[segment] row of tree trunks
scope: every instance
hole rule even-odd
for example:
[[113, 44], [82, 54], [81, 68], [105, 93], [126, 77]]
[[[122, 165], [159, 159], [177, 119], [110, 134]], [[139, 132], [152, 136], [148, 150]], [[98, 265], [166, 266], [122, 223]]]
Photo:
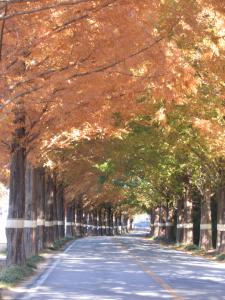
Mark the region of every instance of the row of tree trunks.
[[25, 151], [20, 147], [14, 153], [15, 160], [12, 160], [11, 172], [10, 195], [10, 201], [7, 225], [6, 227], [7, 239], [7, 265], [21, 265], [25, 263], [26, 259], [39, 253], [43, 248], [51, 246], [54, 241], [64, 237], [64, 191], [62, 185], [57, 184], [55, 176], [46, 173], [44, 168], [35, 168], [26, 160]]
[[217, 211], [218, 211], [217, 218], [217, 248], [219, 251], [220, 252], [225, 252], [225, 186], [223, 185], [221, 185], [218, 192]]
[[[217, 237], [217, 242], [216, 247], [219, 252], [225, 252], [225, 189], [224, 184], [221, 184], [218, 193], [216, 201], [217, 201], [217, 217], [212, 220], [212, 204], [215, 199], [212, 199], [212, 192], [210, 188], [205, 188], [200, 202], [201, 206], [199, 212], [199, 217], [197, 212], [193, 213], [193, 208], [197, 209], [196, 201], [193, 207], [193, 203], [191, 185], [187, 184], [183, 198], [179, 199], [177, 203], [177, 207], [176, 211], [172, 208], [161, 206], [151, 210], [150, 214], [151, 216], [151, 221], [150, 236], [157, 238], [164, 238], [168, 241], [175, 241], [184, 244], [193, 244], [194, 242], [199, 241], [198, 245], [205, 250], [213, 249], [212, 231]], [[193, 215], [198, 216], [198, 221]], [[166, 221], [163, 219], [166, 213]], [[173, 236], [176, 231], [176, 237]], [[216, 210], [215, 211], [214, 215], [216, 214]], [[217, 229], [216, 226], [216, 221], [217, 223]]]
[[[74, 209], [75, 216], [74, 223], [73, 223], [71, 214], [73, 213], [71, 208], [74, 204], [70, 204], [70, 205], [67, 209], [67, 213], [68, 231], [67, 235], [72, 235], [73, 229], [74, 227], [74, 232], [76, 236], [97, 235], [112, 235], [121, 234], [129, 232], [129, 217], [121, 214], [114, 214], [111, 207], [104, 208], [100, 208], [88, 211], [84, 209], [81, 200], [75, 201], [75, 210]], [[71, 228], [69, 227], [71, 224]]]
[[178, 200], [177, 205], [177, 211], [175, 211], [173, 207], [169, 207], [168, 204], [165, 206], [160, 206], [155, 209], [152, 209], [150, 213], [151, 217], [151, 221], [150, 236], [157, 238], [163, 238], [169, 242], [176, 241], [179, 243], [183, 243], [188, 244], [193, 242], [193, 232], [192, 209], [192, 201], [190, 197], [189, 191], [186, 191], [186, 194], [184, 198]]

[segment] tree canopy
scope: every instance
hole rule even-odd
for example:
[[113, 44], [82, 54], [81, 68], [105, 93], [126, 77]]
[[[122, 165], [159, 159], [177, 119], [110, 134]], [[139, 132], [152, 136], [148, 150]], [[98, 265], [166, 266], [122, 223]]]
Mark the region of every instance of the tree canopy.
[[16, 129], [24, 127], [25, 133], [19, 142], [26, 150], [27, 158], [35, 165], [41, 165], [55, 169], [63, 180], [67, 190], [67, 200], [71, 201], [77, 194], [85, 193], [90, 205], [109, 201], [118, 205], [127, 205], [148, 209], [155, 203], [162, 201], [174, 201], [182, 195], [187, 180], [191, 180], [192, 184], [201, 192], [205, 183], [213, 186], [220, 179], [219, 170], [224, 167], [224, 108], [225, 77], [224, 66], [225, 42], [225, 5], [219, 0], [197, 0], [193, 1], [177, 0], [148, 1], [120, 0], [36, 0], [30, 1], [18, 0], [2, 1], [0, 8], [0, 63], [1, 67], [0, 104], [1, 115], [0, 122], [2, 179], [7, 180], [8, 169]]

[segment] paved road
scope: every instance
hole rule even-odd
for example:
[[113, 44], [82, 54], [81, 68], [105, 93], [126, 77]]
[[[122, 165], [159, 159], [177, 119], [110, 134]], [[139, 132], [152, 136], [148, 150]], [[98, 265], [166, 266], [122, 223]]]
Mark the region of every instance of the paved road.
[[33, 287], [29, 289], [26, 296], [20, 299], [27, 300], [56, 300], [60, 299], [77, 300], [112, 300], [171, 299], [220, 300], [225, 299], [225, 264], [220, 263], [210, 262], [201, 258], [197, 258], [177, 251], [164, 249], [148, 241], [144, 238], [139, 236], [126, 236], [124, 237], [90, 237], [78, 240], [74, 243], [50, 265], [48, 269], [36, 282]]

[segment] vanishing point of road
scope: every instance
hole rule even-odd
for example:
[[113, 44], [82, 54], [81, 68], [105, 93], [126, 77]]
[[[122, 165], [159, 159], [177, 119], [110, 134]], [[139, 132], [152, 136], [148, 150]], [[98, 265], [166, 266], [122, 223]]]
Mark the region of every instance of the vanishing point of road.
[[57, 300], [61, 299], [74, 300], [110, 300], [173, 299], [180, 300], [184, 299], [207, 300], [221, 300], [225, 299], [225, 264], [209, 261], [205, 259], [192, 256], [179, 251], [164, 248], [150, 241], [143, 236], [137, 235], [128, 235], [121, 237], [89, 237], [76, 240], [64, 253], [60, 254], [54, 259], [40, 276], [34, 282], [19, 299], [24, 300]]

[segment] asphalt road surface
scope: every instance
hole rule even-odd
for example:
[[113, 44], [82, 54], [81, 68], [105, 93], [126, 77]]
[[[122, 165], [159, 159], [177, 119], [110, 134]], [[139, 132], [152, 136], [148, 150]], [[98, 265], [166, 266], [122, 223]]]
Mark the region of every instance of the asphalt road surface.
[[140, 236], [129, 235], [122, 237], [89, 237], [75, 241], [66, 251], [58, 256], [26, 292], [20, 299], [27, 300], [56, 300], [60, 299], [75, 300], [113, 300], [170, 299], [221, 300], [225, 299], [225, 264], [219, 263], [211, 262], [202, 258], [197, 258], [179, 251], [162, 248], [155, 244]]

